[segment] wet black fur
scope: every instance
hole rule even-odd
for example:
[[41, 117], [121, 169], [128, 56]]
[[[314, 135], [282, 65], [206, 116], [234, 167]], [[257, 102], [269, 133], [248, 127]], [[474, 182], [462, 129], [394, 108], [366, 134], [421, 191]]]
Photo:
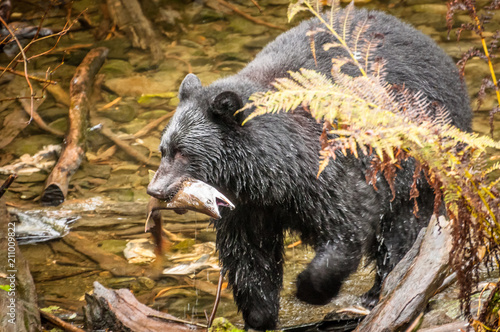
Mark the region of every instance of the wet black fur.
[[[329, 75], [332, 58], [344, 54], [339, 48], [326, 51], [317, 46], [317, 67], [314, 62], [306, 32], [320, 26], [317, 20], [309, 20], [283, 34], [263, 49], [259, 55], [238, 74], [219, 80], [204, 88], [195, 75], [187, 75], [180, 88], [180, 104], [161, 140], [162, 162], [149, 192], [159, 198], [167, 197], [182, 177], [193, 177], [216, 187], [237, 205], [233, 211], [222, 208], [222, 218], [214, 222], [220, 259], [234, 292], [236, 302], [243, 315], [247, 327], [263, 330], [276, 328], [279, 308], [279, 293], [282, 286], [283, 248], [283, 232], [288, 229], [298, 232], [303, 241], [316, 249], [316, 256], [297, 279], [297, 294], [300, 299], [314, 304], [324, 304], [337, 294], [343, 280], [357, 268], [362, 255], [369, 255], [377, 261], [377, 281], [367, 299], [376, 298], [382, 280], [411, 246], [420, 228], [426, 224], [432, 211], [433, 194], [424, 181], [419, 181], [419, 219], [413, 213], [413, 201], [408, 198], [413, 174], [413, 163], [410, 159], [395, 179], [396, 197], [392, 202], [392, 194], [385, 180], [379, 176], [376, 190], [364, 179], [370, 159], [338, 156], [317, 179], [320, 125], [303, 111], [258, 117], [241, 126], [244, 116], [232, 117], [233, 112], [254, 92], [268, 90], [272, 81], [300, 68], [311, 68]], [[384, 36], [376, 55], [386, 60], [387, 81], [424, 93], [429, 99], [447, 106], [454, 125], [469, 131], [471, 116], [467, 94], [453, 63], [433, 41], [395, 18], [382, 13], [355, 10], [354, 22], [361, 22], [369, 15], [370, 32]], [[331, 41], [331, 35], [324, 33], [315, 35], [317, 45]]]

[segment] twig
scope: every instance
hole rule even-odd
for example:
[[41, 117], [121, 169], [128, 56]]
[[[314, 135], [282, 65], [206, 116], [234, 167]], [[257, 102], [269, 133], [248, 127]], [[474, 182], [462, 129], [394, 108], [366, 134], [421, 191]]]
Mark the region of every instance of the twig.
[[40, 315], [53, 324], [59, 327], [60, 327], [66, 331], [75, 332], [85, 332], [85, 331], [77, 327], [73, 326], [73, 325], [62, 320], [54, 315], [51, 314], [42, 310], [40, 310], [39, 309]]
[[29, 49], [33, 43], [47, 39], [57, 36], [59, 36], [58, 37], [55, 43], [50, 49], [38, 54], [32, 56], [27, 60], [31, 60], [38, 57], [43, 56], [50, 53], [51, 52], [56, 48], [59, 43], [60, 39], [66, 34], [71, 31], [71, 29], [76, 22], [78, 22], [79, 18], [88, 10], [86, 9], [83, 11], [70, 23], [68, 19], [65, 24], [64, 27], [59, 32], [36, 39], [37, 40], [33, 39], [26, 45], [25, 49]]
[[135, 159], [143, 164], [154, 166], [159, 166], [159, 164], [152, 161], [148, 158], [143, 155], [138, 151], [122, 140], [115, 134], [109, 129], [103, 126], [100, 131], [101, 133], [112, 141], [125, 152]]
[[[32, 97], [28, 97], [18, 96], [19, 97], [14, 97], [4, 98], [0, 99], [0, 102], [9, 101], [21, 100], [25, 99], [29, 99]], [[43, 97], [34, 97], [34, 101], [35, 100], [43, 99]]]
[[135, 137], [138, 138], [143, 136], [147, 134], [152, 130], [161, 124], [166, 120], [172, 117], [174, 113], [174, 111], [173, 111], [149, 123], [144, 127], [134, 134]]
[[[25, 47], [24, 50], [28, 49], [30, 46], [36, 42], [42, 41], [56, 36], [60, 36], [59, 37], [53, 47], [47, 51], [37, 55], [35, 55], [26, 60], [28, 60], [28, 61], [39, 56], [44, 55], [54, 50], [57, 46], [62, 36], [71, 31], [71, 27], [74, 25], [78, 18], [77, 17], [68, 27], [68, 21], [65, 25], [63, 29], [59, 32], [49, 35], [41, 37], [35, 40], [31, 40]], [[13, 66], [14, 68], [17, 64], [18, 59], [21, 54], [22, 53], [18, 53], [10, 62], [7, 66], [7, 68], [10, 68], [12, 64]], [[5, 69], [0, 75], [1, 76], [5, 73]]]
[[118, 103], [122, 100], [122, 97], [117, 97], [117, 98], [103, 106], [98, 109], [98, 111], [102, 111], [107, 109], [110, 108]]
[[222, 272], [222, 271], [220, 272], [217, 288], [216, 298], [215, 299], [214, 306], [210, 315], [207, 323], [208, 327], [211, 327], [214, 319], [215, 319], [216, 312], [220, 301], [222, 286], [224, 276]]
[[33, 117], [34, 99], [35, 94], [28, 74], [27, 64], [27, 60], [26, 55], [22, 46], [20, 42], [14, 33], [11, 29], [7, 24], [4, 19], [0, 16], [0, 21], [9, 32], [9, 33], [17, 44], [23, 59], [24, 69], [24, 75], [26, 79], [28, 85], [30, 89], [30, 100], [31, 108], [32, 112], [29, 121], [30, 123]]
[[162, 320], [175, 322], [188, 325], [192, 325], [203, 328], [207, 328], [207, 326], [206, 325], [188, 321], [174, 317], [168, 317], [157, 315], [149, 315], [146, 317], [158, 318]]
[[[37, 77], [35, 76], [28, 75], [29, 78], [35, 81], [36, 81], [49, 84], [54, 84], [52, 85], [58, 84], [58, 82], [51, 80], [46, 79]], [[25, 76], [25, 74], [23, 72], [17, 71], [11, 68], [0, 66], [0, 70], [1, 70], [5, 72], [6, 71], [19, 76]]]
[[34, 104], [32, 109], [29, 109], [29, 105], [27, 104], [26, 99], [21, 99], [19, 100], [22, 105], [24, 110], [27, 114], [31, 116], [34, 121], [40, 128], [41, 129], [46, 131], [56, 136], [60, 137], [64, 137], [65, 133], [56, 129], [52, 128], [45, 123], [45, 122], [38, 113], [37, 111], [39, 103], [35, 108]]
[[156, 300], [159, 298], [161, 298], [163, 294], [164, 294], [171, 290], [176, 289], [192, 288], [194, 286], [190, 285], [176, 285], [178, 286], [173, 286], [162, 289], [155, 295], [153, 299]]
[[[32, 40], [36, 40], [39, 36], [40, 33], [42, 29], [43, 23], [47, 15], [49, 10], [52, 6], [49, 6], [45, 11], [41, 18], [36, 32], [34, 38], [33, 36]], [[29, 47], [26, 47], [25, 50], [26, 53], [29, 49]]]
[[302, 242], [303, 241], [299, 240], [293, 243], [288, 245], [287, 248], [293, 248], [302, 244]]
[[260, 12], [262, 12], [262, 8], [260, 6], [257, 2], [256, 0], [251, 0], [253, 4], [257, 7]]
[[17, 177], [17, 174], [11, 174], [4, 182], [0, 187], [0, 199], [3, 195], [14, 181]]
[[[51, 35], [36, 39], [38, 37], [38, 33], [42, 25], [40, 25], [36, 35], [34, 39], [33, 39], [23, 48], [20, 42], [15, 34], [7, 24], [5, 20], [0, 15], [0, 23], [2, 23], [8, 31], [12, 38], [16, 43], [20, 51], [17, 56], [16, 55], [6, 67], [2, 67], [2, 72], [0, 75], [1, 76], [7, 71], [13, 70], [10, 66], [17, 63], [19, 56], [22, 56], [22, 61], [24, 65], [24, 75], [30, 90], [30, 110], [31, 108], [29, 123], [33, 120], [33, 115], [34, 103], [35, 95], [33, 87], [29, 78], [33, 78], [28, 74], [27, 62], [32, 59], [49, 53], [57, 46], [62, 36], [66, 34], [76, 21], [75, 19], [69, 26], [67, 21], [64, 28], [61, 32]], [[36, 55], [32, 56], [28, 59], [26, 55], [25, 51], [29, 49], [33, 43], [52, 37], [57, 35], [59, 36], [54, 46], [49, 50]]]
[[286, 28], [272, 24], [262, 20], [253, 17], [249, 15], [242, 11], [234, 5], [227, 2], [223, 0], [217, 0], [220, 4], [230, 9], [239, 15], [257, 24], [280, 30], [286, 30]]
[[[492, 62], [492, 57], [489, 53], [488, 47], [487, 47], [485, 38], [483, 34], [484, 30], [480, 20], [478, 16], [476, 8], [474, 2], [473, 2], [470, 9], [473, 15], [473, 18], [477, 28], [475, 31], [479, 35], [485, 56], [486, 56], [490, 73], [495, 89], [496, 94], [497, 102], [500, 108], [500, 87], [499, 87], [494, 68]], [[493, 122], [494, 121], [490, 120], [490, 134], [493, 139], [493, 135], [494, 129]], [[493, 110], [490, 114], [491, 119], [497, 111]]]

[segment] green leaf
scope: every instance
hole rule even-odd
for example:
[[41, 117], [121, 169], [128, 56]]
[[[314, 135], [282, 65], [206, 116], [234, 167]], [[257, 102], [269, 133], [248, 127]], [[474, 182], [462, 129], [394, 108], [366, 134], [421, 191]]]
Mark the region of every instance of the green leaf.
[[48, 306], [50, 307], [41, 308], [40, 310], [44, 312], [51, 313], [53, 314], [54, 313], [58, 312], [61, 308], [58, 306]]
[[3, 291], [10, 292], [11, 290], [11, 286], [9, 285], [0, 285], [0, 289], [5, 290]]
[[151, 102], [151, 99], [156, 98], [171, 99], [177, 96], [177, 93], [173, 92], [164, 92], [166, 93], [148, 94], [144, 94], [139, 97], [137, 101], [140, 104], [147, 104]]

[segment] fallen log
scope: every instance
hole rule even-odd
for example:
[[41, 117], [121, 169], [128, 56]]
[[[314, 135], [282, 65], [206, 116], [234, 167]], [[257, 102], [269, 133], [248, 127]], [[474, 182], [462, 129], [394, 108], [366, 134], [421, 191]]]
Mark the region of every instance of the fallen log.
[[185, 322], [171, 315], [154, 310], [139, 302], [137, 300], [130, 291], [126, 289], [114, 290], [109, 290], [97, 282], [94, 282], [94, 291], [92, 295], [86, 293], [85, 297], [87, 304], [84, 310], [85, 321], [88, 330], [99, 330], [122, 331], [161, 332], [165, 331], [174, 332], [201, 331], [206, 331], [206, 326]]
[[102, 65], [108, 53], [108, 49], [100, 47], [90, 51], [76, 70], [76, 72], [71, 81], [70, 86], [71, 105], [69, 111], [69, 130], [65, 140], [66, 144], [58, 161], [48, 178], [41, 199], [43, 205], [55, 206], [60, 204], [64, 201], [68, 191], [69, 181], [80, 165], [85, 153], [85, 134], [88, 126], [89, 108], [89, 96], [94, 78]]
[[10, 222], [10, 218], [3, 199], [0, 200], [0, 284], [9, 286], [9, 289], [0, 289], [0, 306], [1, 310], [0, 319], [0, 330], [7, 332], [33, 332], [41, 330], [40, 317], [37, 304], [37, 296], [35, 286], [27, 263], [18, 247], [13, 235], [15, 226]]
[[399, 283], [390, 291], [358, 326], [355, 331], [361, 332], [398, 331], [404, 331], [425, 308], [429, 300], [440, 286], [450, 271], [449, 264], [449, 254], [451, 250], [451, 222], [439, 216], [439, 225], [434, 215], [428, 226], [417, 256], [413, 261]]
[[391, 272], [385, 279], [382, 286], [380, 294], [380, 299], [384, 298], [392, 292], [393, 292], [400, 282], [408, 272], [416, 257], [418, 256], [422, 242], [426, 233], [427, 228], [423, 228], [419, 233], [412, 247], [398, 263]]

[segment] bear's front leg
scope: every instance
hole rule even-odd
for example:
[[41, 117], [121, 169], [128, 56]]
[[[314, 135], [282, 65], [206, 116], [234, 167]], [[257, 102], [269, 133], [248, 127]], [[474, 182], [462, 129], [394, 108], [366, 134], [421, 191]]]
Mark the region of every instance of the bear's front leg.
[[297, 282], [297, 298], [310, 304], [321, 305], [327, 304], [339, 291], [343, 281], [353, 272], [357, 270], [362, 254], [361, 245], [355, 241], [344, 241], [332, 240], [316, 248], [316, 255], [305, 270], [298, 275]]
[[262, 331], [276, 329], [278, 323], [279, 301], [279, 294], [282, 286], [283, 270], [283, 259], [282, 255], [283, 237], [281, 230], [272, 231], [272, 225], [266, 225], [261, 228], [255, 221], [245, 222], [240, 219], [237, 227], [225, 227], [228, 225], [217, 225], [217, 243], [220, 259], [223, 269], [227, 271], [228, 283], [232, 287], [235, 301], [245, 321], [245, 329], [252, 329]]
[[[244, 264], [240, 265], [240, 269], [228, 271], [228, 279], [233, 288], [233, 292], [235, 300], [245, 322], [245, 329], [253, 329], [259, 331], [273, 330], [277, 328], [279, 308], [279, 295], [282, 284], [282, 277], [281, 266], [275, 262], [271, 262], [266, 266], [261, 264], [250, 266]], [[263, 256], [258, 259], [262, 263]]]

